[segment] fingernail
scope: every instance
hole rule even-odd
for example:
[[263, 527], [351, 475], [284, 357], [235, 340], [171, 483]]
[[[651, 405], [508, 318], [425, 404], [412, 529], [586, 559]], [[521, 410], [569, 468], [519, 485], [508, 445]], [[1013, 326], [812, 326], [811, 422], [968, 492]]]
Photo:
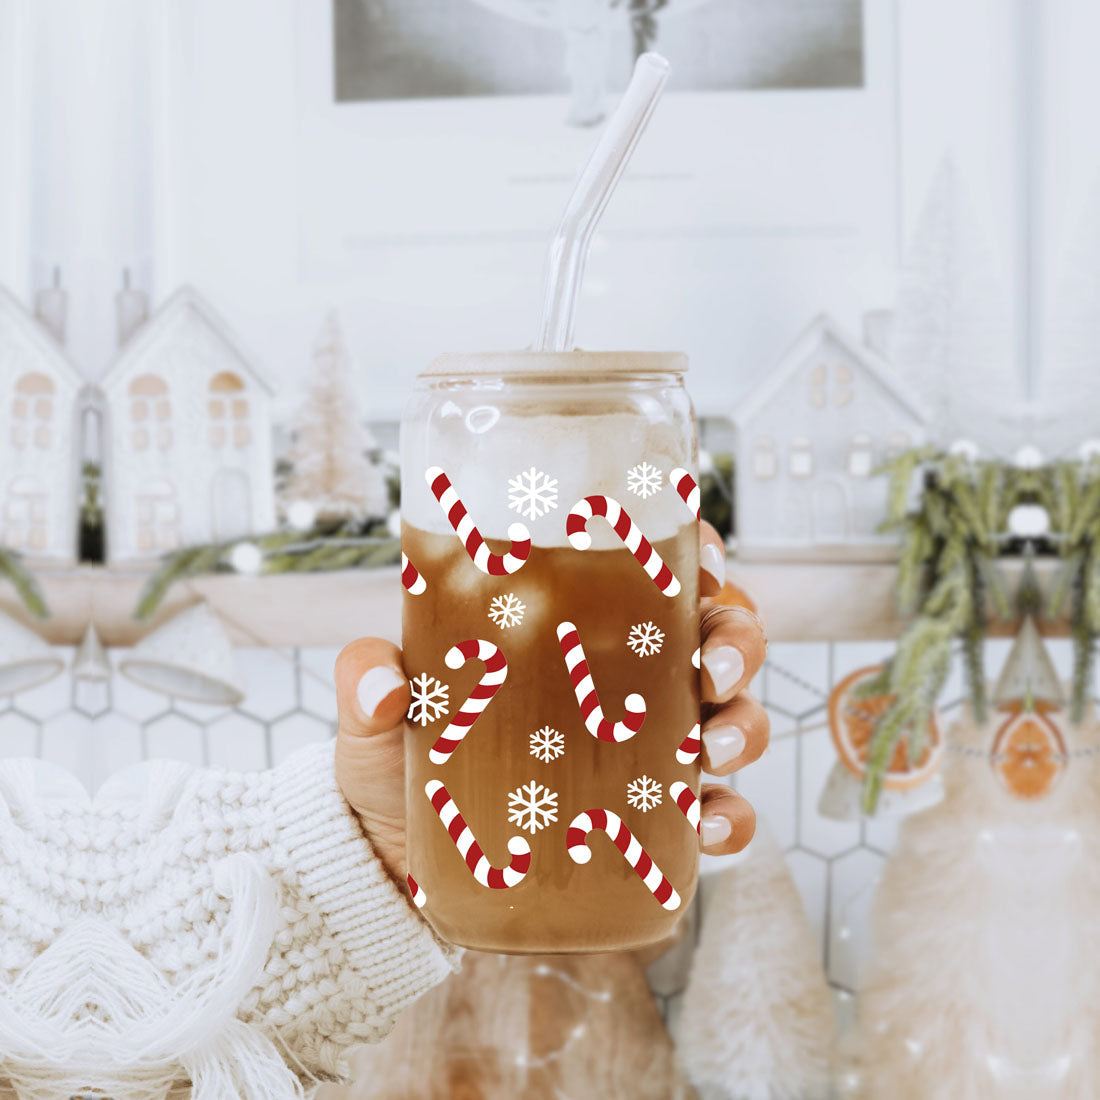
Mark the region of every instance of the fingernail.
[[725, 726], [704, 732], [702, 738], [707, 750], [709, 761], [712, 767], [719, 768], [741, 755], [745, 748], [746, 740], [744, 733], [738, 726]]
[[726, 573], [726, 562], [725, 555], [719, 547], [712, 543], [705, 543], [701, 550], [700, 563], [703, 570], [712, 577], [720, 588], [724, 585]]
[[732, 829], [730, 821], [722, 815], [711, 815], [702, 817], [701, 824], [701, 832], [702, 844], [704, 848], [713, 846], [724, 842], [731, 834]]
[[368, 670], [360, 680], [357, 689], [357, 698], [360, 706], [367, 717], [373, 717], [378, 706], [389, 694], [403, 685], [404, 679], [393, 668], [386, 666], [377, 666]]
[[722, 696], [735, 686], [743, 676], [745, 669], [744, 659], [740, 651], [733, 646], [725, 645], [703, 650], [701, 659], [704, 668], [710, 677], [717, 695]]

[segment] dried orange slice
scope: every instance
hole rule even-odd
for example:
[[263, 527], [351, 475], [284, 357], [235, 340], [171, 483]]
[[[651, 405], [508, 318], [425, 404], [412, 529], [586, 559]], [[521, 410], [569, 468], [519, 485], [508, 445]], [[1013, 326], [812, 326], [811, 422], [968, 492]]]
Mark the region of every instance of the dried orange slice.
[[1065, 768], [1066, 758], [1065, 744], [1057, 727], [1041, 705], [1036, 711], [1015, 710], [1000, 728], [995, 738], [992, 753], [992, 763], [996, 774], [1007, 791], [1015, 797], [1028, 800], [1041, 798], [1049, 792]]
[[[860, 686], [876, 677], [882, 670], [882, 664], [858, 669], [850, 674], [832, 689], [828, 705], [830, 731], [839, 759], [856, 777], [862, 779], [865, 775], [870, 743], [876, 721], [895, 699], [894, 694], [883, 694], [862, 698], [857, 697]], [[927, 734], [919, 760], [910, 764], [907, 738], [901, 738], [895, 748], [883, 785], [886, 790], [906, 790], [919, 786], [937, 772], [943, 749], [943, 741], [935, 715], [930, 715]]]

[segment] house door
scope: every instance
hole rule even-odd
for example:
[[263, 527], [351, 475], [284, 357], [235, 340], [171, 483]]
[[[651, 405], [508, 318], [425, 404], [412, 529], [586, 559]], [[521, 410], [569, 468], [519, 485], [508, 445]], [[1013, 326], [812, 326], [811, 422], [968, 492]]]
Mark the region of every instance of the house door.
[[834, 480], [824, 480], [814, 486], [812, 506], [813, 540], [819, 544], [842, 544], [849, 538], [850, 533], [848, 496], [843, 485]]
[[213, 482], [213, 529], [212, 534], [214, 541], [228, 541], [251, 533], [251, 506], [248, 475], [242, 470], [232, 469], [223, 469], [216, 472]]

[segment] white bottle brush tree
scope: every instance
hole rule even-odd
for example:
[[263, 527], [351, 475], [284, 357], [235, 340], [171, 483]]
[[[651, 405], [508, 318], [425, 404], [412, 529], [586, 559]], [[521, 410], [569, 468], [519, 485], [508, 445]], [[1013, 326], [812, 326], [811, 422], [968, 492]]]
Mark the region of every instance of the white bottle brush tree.
[[297, 415], [290, 457], [291, 468], [283, 493], [286, 503], [304, 501], [313, 507], [319, 520], [384, 516], [388, 510], [388, 495], [383, 470], [371, 462], [368, 453], [374, 444], [362, 421], [355, 384], [354, 365], [335, 310], [328, 315], [314, 350], [313, 365], [307, 396]]

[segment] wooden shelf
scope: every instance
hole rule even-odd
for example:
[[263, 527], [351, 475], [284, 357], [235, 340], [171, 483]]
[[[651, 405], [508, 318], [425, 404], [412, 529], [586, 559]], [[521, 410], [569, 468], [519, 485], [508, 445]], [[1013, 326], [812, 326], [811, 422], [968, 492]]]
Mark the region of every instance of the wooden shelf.
[[[32, 623], [9, 584], [0, 585], [0, 608], [30, 626], [53, 644], [72, 645], [78, 643], [88, 623], [93, 621], [105, 645], [130, 646], [151, 629], [196, 599], [205, 598], [224, 621], [234, 644], [333, 647], [369, 633], [397, 640], [400, 632], [401, 590], [398, 567], [319, 574], [293, 574], [261, 578], [222, 574], [192, 579], [175, 585], [152, 621], [140, 624], [131, 617], [147, 572], [84, 567], [42, 572], [38, 574], [53, 615], [45, 623]], [[905, 623], [897, 613], [894, 596], [895, 566], [888, 562], [791, 561], [781, 562], [728, 560], [728, 576], [750, 594], [758, 606], [772, 641], [870, 640], [895, 638]], [[1057, 565], [1044, 560], [1037, 567], [1041, 587], [1049, 584]], [[1021, 562], [1008, 559], [1001, 566], [1010, 582], [1020, 574]], [[1012, 624], [991, 623], [993, 634], [1010, 633]]]

